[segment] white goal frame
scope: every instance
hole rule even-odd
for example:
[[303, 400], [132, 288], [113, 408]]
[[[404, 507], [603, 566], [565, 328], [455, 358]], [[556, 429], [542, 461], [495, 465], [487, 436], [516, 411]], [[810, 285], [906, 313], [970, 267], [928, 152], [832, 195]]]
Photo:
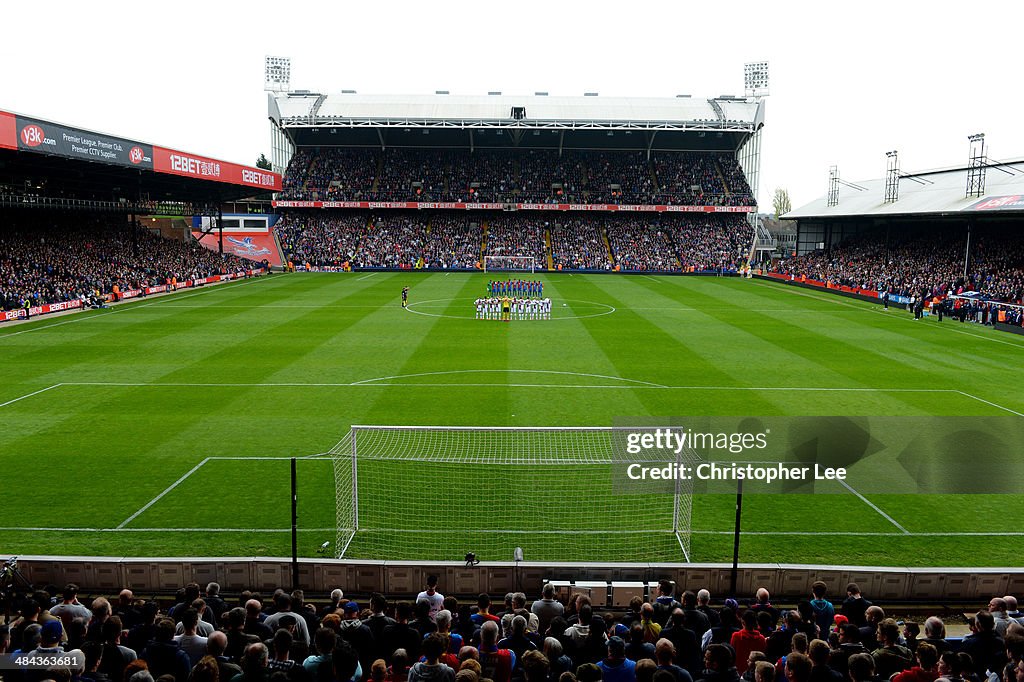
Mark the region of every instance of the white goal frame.
[[[511, 262], [521, 261], [529, 264], [529, 270], [530, 274], [535, 274], [536, 266], [536, 258], [533, 256], [514, 256], [492, 255], [485, 255], [483, 271], [486, 272], [490, 271], [488, 265], [489, 261], [513, 261]], [[496, 268], [500, 271], [525, 272], [527, 268], [503, 268], [499, 266]]]
[[[648, 494], [637, 488], [631, 493], [619, 493], [607, 478], [601, 480], [606, 489], [580, 487], [585, 497], [609, 494], [607, 507], [597, 506], [597, 517], [618, 505], [620, 528], [609, 528], [604, 520], [587, 519], [584, 528], [540, 529], [530, 519], [497, 528], [480, 529], [471, 518], [460, 518], [459, 514], [446, 515], [443, 532], [420, 515], [412, 515], [402, 527], [381, 524], [381, 508], [394, 511], [422, 492], [418, 489], [391, 488], [395, 477], [381, 474], [389, 467], [408, 467], [409, 478], [433, 465], [450, 465], [453, 475], [445, 476], [443, 493], [452, 499], [473, 494], [479, 477], [502, 467], [537, 467], [536, 473], [559, 476], [597, 465], [591, 472], [624, 470], [632, 462], [666, 465], [665, 453], [630, 455], [623, 446], [626, 433], [638, 430], [619, 427], [500, 427], [353, 425], [348, 435], [330, 451], [334, 465], [337, 512], [335, 555], [339, 558], [396, 560], [388, 545], [395, 536], [437, 533], [489, 534], [491, 538], [523, 537], [536, 533], [587, 538], [589, 542], [600, 542], [602, 537], [614, 535], [641, 543], [636, 551], [637, 561], [643, 561], [642, 544], [650, 533], [662, 534], [662, 549], [673, 536], [678, 549], [673, 560], [691, 561], [692, 480], [675, 480], [672, 495], [666, 490]], [[535, 503], [543, 509], [573, 502], [542, 493]], [[528, 479], [514, 490], [510, 484], [508, 497], [529, 495], [543, 486], [530, 487]], [[674, 454], [675, 464], [694, 463], [700, 459], [692, 450]], [[365, 531], [362, 551], [354, 556], [348, 550], [359, 533]], [[372, 470], [368, 484], [359, 471], [368, 465]], [[365, 537], [372, 537], [373, 548], [367, 554]], [[360, 513], [370, 509], [366, 525], [361, 522]], [[490, 497], [491, 502], [499, 509], [504, 500]], [[418, 560], [437, 560], [441, 557], [425, 555]], [[424, 489], [428, 488], [426, 480], [420, 480]]]

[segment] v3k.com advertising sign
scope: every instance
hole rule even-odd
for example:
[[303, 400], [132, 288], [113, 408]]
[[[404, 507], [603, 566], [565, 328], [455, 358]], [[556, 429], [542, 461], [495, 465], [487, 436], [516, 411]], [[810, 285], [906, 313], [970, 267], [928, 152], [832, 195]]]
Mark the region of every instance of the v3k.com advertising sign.
[[153, 146], [112, 136], [86, 131], [27, 117], [14, 116], [17, 149], [26, 151], [123, 166], [153, 170]]

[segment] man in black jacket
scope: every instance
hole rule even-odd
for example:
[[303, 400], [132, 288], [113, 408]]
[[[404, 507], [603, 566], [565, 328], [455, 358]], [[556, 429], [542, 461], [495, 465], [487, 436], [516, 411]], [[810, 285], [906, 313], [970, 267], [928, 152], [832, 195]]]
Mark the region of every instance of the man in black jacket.
[[413, 611], [411, 603], [403, 601], [396, 605], [397, 622], [384, 628], [379, 642], [381, 651], [385, 654], [385, 660], [389, 660], [396, 649], [404, 649], [407, 653], [410, 661], [418, 661], [421, 642], [422, 638], [417, 630], [408, 623]]
[[869, 654], [860, 641], [860, 630], [854, 623], [846, 623], [839, 630], [839, 647], [830, 654], [829, 665], [846, 678], [849, 669], [848, 664], [850, 657], [857, 654]]
[[987, 611], [979, 611], [974, 617], [970, 625], [972, 634], [965, 637], [962, 641], [960, 650], [970, 655], [975, 665], [975, 671], [981, 676], [987, 671], [1001, 675], [1006, 662], [1006, 657], [1004, 640], [997, 635], [994, 628], [995, 624], [993, 615]]
[[862, 596], [859, 586], [855, 583], [849, 583], [847, 587], [847, 598], [843, 603], [841, 609], [842, 614], [846, 616], [851, 623], [859, 627], [866, 624], [865, 611], [873, 604]]

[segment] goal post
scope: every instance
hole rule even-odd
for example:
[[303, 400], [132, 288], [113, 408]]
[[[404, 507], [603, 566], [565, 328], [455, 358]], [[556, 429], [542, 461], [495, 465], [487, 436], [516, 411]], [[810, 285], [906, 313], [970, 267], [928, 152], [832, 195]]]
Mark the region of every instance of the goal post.
[[[642, 486], [626, 491], [614, 481], [632, 462], [667, 465], [663, 456], [655, 462], [648, 454], [630, 455], [625, 447], [624, 429], [608, 427], [479, 427], [353, 426], [348, 436], [332, 450], [337, 498], [337, 556], [352, 559], [461, 561], [469, 551], [486, 561], [511, 561], [518, 547], [528, 561], [690, 562], [691, 556], [692, 481], [677, 480], [670, 488], [645, 494]], [[691, 450], [674, 455], [676, 465], [697, 461]]]
[[485, 255], [484, 260], [484, 272], [495, 271], [519, 271], [535, 274], [536, 258], [532, 256], [511, 256]]

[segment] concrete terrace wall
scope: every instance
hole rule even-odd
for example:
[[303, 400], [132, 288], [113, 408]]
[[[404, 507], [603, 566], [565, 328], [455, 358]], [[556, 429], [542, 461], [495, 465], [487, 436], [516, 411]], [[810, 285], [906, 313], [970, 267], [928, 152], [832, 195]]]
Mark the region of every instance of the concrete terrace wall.
[[[546, 580], [608, 583], [610, 599], [616, 591], [611, 583], [656, 581], [666, 577], [685, 589], [706, 588], [717, 598], [728, 594], [732, 567], [726, 564], [677, 564], [485, 563], [469, 568], [461, 562], [391, 562], [321, 559], [299, 559], [300, 586], [308, 592], [325, 593], [338, 587], [355, 594], [379, 591], [393, 598], [420, 592], [428, 574], [438, 574], [447, 594], [472, 597], [480, 593], [502, 594], [519, 589], [535, 594]], [[1024, 594], [1024, 568], [933, 568], [855, 567], [766, 564], [740, 564], [737, 579], [737, 596], [751, 596], [758, 587], [766, 587], [775, 599], [805, 599], [814, 580], [825, 580], [833, 598], [842, 594], [847, 583], [855, 581], [872, 600], [908, 601], [989, 599], [993, 595]], [[34, 585], [77, 583], [85, 592], [114, 593], [125, 587], [142, 592], [172, 591], [189, 582], [218, 582], [224, 591], [258, 590], [264, 593], [291, 585], [291, 560], [283, 558], [141, 558], [20, 556], [19, 569]]]

